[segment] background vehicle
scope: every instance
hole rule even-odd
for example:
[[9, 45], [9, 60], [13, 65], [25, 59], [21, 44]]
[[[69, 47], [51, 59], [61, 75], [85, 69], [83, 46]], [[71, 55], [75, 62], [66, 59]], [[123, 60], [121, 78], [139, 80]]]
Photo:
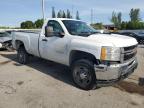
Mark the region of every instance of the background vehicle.
[[46, 20], [42, 28], [41, 32], [13, 32], [13, 46], [17, 51], [17, 56], [19, 63], [24, 64], [28, 63], [29, 59], [29, 55], [33, 55], [36, 56], [59, 63], [63, 64], [70, 67], [72, 75], [73, 80], [76, 85], [81, 88], [87, 90], [91, 89], [94, 85], [101, 86], [110, 85], [128, 77], [136, 69], [138, 64], [136, 59], [137, 45], [137, 41], [133, 38], [125, 36], [113, 34], [103, 34], [97, 33], [97, 31], [88, 25], [84, 22], [78, 20], [61, 18], [53, 18]]
[[136, 39], [140, 45], [144, 45], [144, 33], [140, 33], [128, 32], [123, 32], [119, 34], [124, 35], [132, 37]]
[[12, 31], [8, 31], [4, 32], [1, 32], [0, 35], [0, 45], [1, 43], [0, 48], [11, 50], [12, 48]]

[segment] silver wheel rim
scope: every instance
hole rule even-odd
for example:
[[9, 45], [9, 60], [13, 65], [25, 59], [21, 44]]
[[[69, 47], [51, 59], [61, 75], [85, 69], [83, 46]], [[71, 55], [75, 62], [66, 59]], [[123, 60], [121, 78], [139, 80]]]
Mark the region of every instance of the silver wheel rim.
[[26, 62], [25, 61], [25, 55], [21, 53], [19, 53], [18, 58], [19, 58], [19, 62], [22, 63]]
[[74, 70], [73, 75], [75, 83], [77, 84], [81, 87], [87, 87], [91, 82], [92, 78], [88, 68], [84, 66], [77, 66]]

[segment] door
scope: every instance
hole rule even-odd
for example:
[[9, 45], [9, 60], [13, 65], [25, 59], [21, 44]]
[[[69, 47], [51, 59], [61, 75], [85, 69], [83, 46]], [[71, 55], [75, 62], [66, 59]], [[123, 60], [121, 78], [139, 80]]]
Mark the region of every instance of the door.
[[44, 35], [40, 37], [40, 53], [41, 57], [46, 59], [49, 60], [50, 60], [64, 64], [66, 64], [68, 59], [67, 55], [68, 47], [68, 43], [69, 39], [64, 35], [62, 38], [62, 35], [59, 34], [62, 33], [64, 34], [64, 30], [63, 29], [59, 23], [60, 22], [58, 22], [54, 20], [50, 20], [47, 25], [46, 28], [49, 28], [49, 33], [47, 33], [47, 31], [45, 31], [45, 34], [47, 34], [49, 35]]

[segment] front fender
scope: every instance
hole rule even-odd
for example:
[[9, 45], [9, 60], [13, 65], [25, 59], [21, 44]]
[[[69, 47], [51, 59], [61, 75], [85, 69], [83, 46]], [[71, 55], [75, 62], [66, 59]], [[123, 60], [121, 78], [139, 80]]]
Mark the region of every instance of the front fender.
[[81, 51], [88, 53], [89, 53], [95, 56], [95, 58], [100, 59], [101, 51], [101, 46], [96, 44], [97, 43], [91, 42], [90, 42], [83, 40], [73, 40], [72, 42], [71, 40], [71, 45], [69, 53], [70, 55], [70, 52], [74, 50]]

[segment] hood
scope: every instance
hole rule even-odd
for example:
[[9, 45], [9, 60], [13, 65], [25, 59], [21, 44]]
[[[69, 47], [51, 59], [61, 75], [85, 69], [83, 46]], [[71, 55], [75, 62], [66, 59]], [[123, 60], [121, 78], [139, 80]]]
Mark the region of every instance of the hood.
[[1, 43], [12, 40], [12, 38], [10, 37], [0, 37], [0, 43]]
[[88, 39], [93, 41], [105, 44], [113, 44], [113, 46], [118, 47], [125, 47], [134, 45], [138, 44], [136, 40], [137, 39], [135, 39], [131, 37], [121, 35], [113, 34], [95, 34], [90, 36], [89, 35]]

